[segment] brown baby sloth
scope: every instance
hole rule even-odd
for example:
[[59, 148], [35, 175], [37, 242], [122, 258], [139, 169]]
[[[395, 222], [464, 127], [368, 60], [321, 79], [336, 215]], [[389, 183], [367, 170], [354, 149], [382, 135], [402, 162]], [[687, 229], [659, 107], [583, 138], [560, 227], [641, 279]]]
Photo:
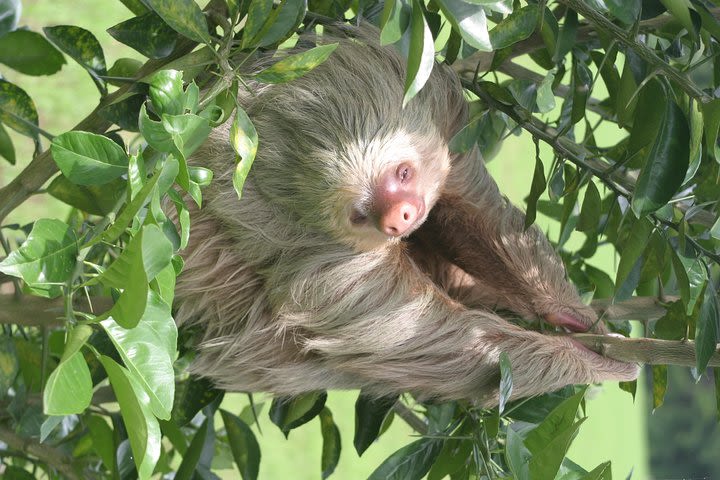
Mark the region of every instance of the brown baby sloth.
[[206, 204], [192, 215], [191, 241], [184, 253], [185, 269], [177, 282], [177, 324], [199, 326], [203, 331], [193, 371], [214, 381], [218, 387], [238, 391], [265, 391], [286, 396], [321, 389], [362, 389], [377, 396], [410, 392], [422, 398], [471, 400], [485, 406], [498, 401], [499, 354], [508, 354], [513, 372], [513, 398], [552, 391], [569, 384], [635, 379], [638, 366], [604, 358], [560, 336], [545, 335], [515, 326], [495, 312], [506, 311], [527, 318], [539, 318], [577, 332], [593, 327], [597, 317], [566, 280], [563, 265], [538, 228], [524, 229], [524, 215], [503, 197], [476, 152], [452, 155], [447, 143], [466, 121], [466, 103], [457, 77], [447, 68], [437, 64], [423, 90], [402, 108], [406, 65], [400, 54], [369, 39], [378, 33], [356, 31], [353, 39], [344, 39], [326, 62], [297, 81], [275, 85], [251, 84], [252, 94], [241, 88], [239, 101], [257, 127], [260, 147], [240, 201], [233, 188], [234, 152], [229, 142], [229, 124], [216, 129], [192, 160], [215, 171], [215, 179], [205, 192]]

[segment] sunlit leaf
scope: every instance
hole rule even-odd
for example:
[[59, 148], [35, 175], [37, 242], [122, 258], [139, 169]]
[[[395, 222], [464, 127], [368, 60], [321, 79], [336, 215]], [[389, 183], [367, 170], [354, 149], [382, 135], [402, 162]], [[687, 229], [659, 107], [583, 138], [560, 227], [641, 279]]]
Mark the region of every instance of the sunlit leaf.
[[668, 385], [668, 374], [666, 365], [652, 365], [652, 378], [653, 412], [663, 404]]
[[438, 5], [447, 19], [452, 23], [453, 27], [459, 31], [463, 39], [471, 46], [481, 51], [492, 51], [493, 49], [489, 36], [486, 15], [485, 11], [479, 6], [470, 4], [460, 0], [436, 0]]
[[49, 377], [43, 393], [43, 412], [48, 415], [65, 415], [82, 413], [89, 405], [92, 397], [92, 381], [87, 364], [81, 352], [77, 351], [61, 362]]
[[297, 54], [291, 55], [281, 60], [258, 73], [255, 77], [257, 81], [264, 83], [285, 83], [300, 77], [304, 75], [325, 61], [335, 49], [338, 45], [336, 42], [331, 44], [319, 46]]
[[56, 26], [43, 28], [45, 34], [57, 47], [76, 61], [85, 69], [89, 72], [93, 80], [103, 93], [105, 86], [105, 81], [99, 77], [107, 74], [106, 64], [102, 47], [94, 35], [88, 30], [72, 25], [60, 25]]
[[88, 132], [76, 131], [70, 131], [54, 138], [51, 147], [53, 159], [67, 179], [78, 185], [100, 185], [111, 181], [127, 172], [128, 158], [123, 149], [116, 143], [107, 137]]
[[417, 94], [427, 81], [432, 71], [434, 63], [434, 42], [431, 33], [427, 24], [418, 0], [414, 0], [413, 7], [410, 31], [410, 42], [408, 54], [408, 60], [404, 90], [403, 107]]
[[406, 0], [389, 0], [385, 2], [381, 24], [381, 29], [380, 41], [381, 45], [386, 45], [394, 43], [400, 40], [411, 23], [412, 15], [412, 3]]
[[34, 103], [28, 94], [21, 88], [7, 81], [0, 79], [0, 121], [10, 128], [30, 138], [37, 139], [38, 114]]
[[489, 38], [493, 49], [498, 50], [505, 48], [529, 37], [535, 30], [538, 24], [539, 16], [539, 9], [537, 5], [528, 5], [515, 11], [505, 18], [492, 29], [489, 33]]
[[39, 33], [28, 30], [16, 30], [0, 37], [0, 62], [17, 71], [29, 75], [50, 75], [60, 70], [65, 61], [63, 55]]
[[245, 111], [238, 105], [237, 105], [235, 118], [231, 126], [230, 133], [230, 142], [236, 153], [238, 160], [233, 175], [233, 186], [239, 198], [242, 196], [242, 189], [251, 167], [255, 158], [258, 146], [258, 135], [255, 127]]
[[142, 80], [149, 85], [149, 94], [156, 112], [160, 114], [178, 115], [184, 113], [185, 99], [183, 88], [183, 76], [181, 71], [167, 69], [159, 71]]

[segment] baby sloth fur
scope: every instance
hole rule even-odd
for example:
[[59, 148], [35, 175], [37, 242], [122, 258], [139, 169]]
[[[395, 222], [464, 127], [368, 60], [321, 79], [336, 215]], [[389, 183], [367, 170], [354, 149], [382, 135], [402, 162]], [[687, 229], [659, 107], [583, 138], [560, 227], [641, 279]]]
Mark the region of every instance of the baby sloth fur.
[[[458, 156], [448, 150], [448, 141], [466, 123], [466, 105], [458, 79], [449, 68], [437, 64], [423, 90], [403, 108], [406, 63], [392, 48], [377, 45], [373, 31], [354, 31], [355, 38], [345, 38], [325, 63], [296, 81], [275, 85], [251, 84], [252, 94], [241, 88], [240, 102], [254, 123], [259, 136], [259, 149], [240, 201], [233, 188], [234, 151], [229, 143], [229, 123], [215, 130], [192, 161], [215, 171], [215, 179], [207, 189], [203, 208], [193, 212], [190, 242], [184, 253], [185, 268], [177, 283], [176, 320], [181, 326], [198, 326], [202, 332], [193, 371], [212, 380], [220, 388], [237, 391], [264, 391], [287, 396], [320, 389], [361, 389], [378, 396], [409, 392], [419, 397], [442, 400], [467, 399], [487, 406], [498, 402], [499, 356], [505, 351], [512, 364], [514, 398], [546, 393], [570, 384], [635, 379], [638, 366], [606, 359], [561, 336], [550, 336], [520, 328], [495, 313], [503, 310], [529, 319], [540, 318], [568, 329], [606, 331], [566, 279], [562, 263], [538, 228], [524, 229], [524, 215], [501, 195], [476, 151]], [[267, 58], [253, 67], [267, 66]]]

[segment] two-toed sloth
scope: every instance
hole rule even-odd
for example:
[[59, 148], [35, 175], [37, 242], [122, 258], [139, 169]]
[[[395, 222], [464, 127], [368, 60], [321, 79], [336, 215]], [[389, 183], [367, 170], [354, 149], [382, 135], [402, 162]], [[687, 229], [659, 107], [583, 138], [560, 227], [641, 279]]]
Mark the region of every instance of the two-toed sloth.
[[286, 396], [321, 389], [361, 389], [378, 396], [408, 391], [422, 398], [471, 400], [486, 406], [498, 401], [499, 357], [504, 351], [512, 362], [513, 398], [549, 392], [569, 384], [635, 379], [638, 366], [604, 358], [563, 337], [546, 335], [514, 326], [495, 312], [507, 311], [526, 318], [539, 318], [569, 329], [606, 331], [566, 280], [563, 265], [538, 228], [524, 229], [524, 215], [501, 195], [476, 152], [453, 156], [447, 143], [466, 121], [466, 103], [457, 77], [447, 68], [437, 64], [422, 91], [403, 108], [406, 62], [392, 47], [381, 47], [369, 39], [377, 31], [344, 40], [327, 61], [303, 77], [286, 84], [269, 85], [251, 84], [253, 92], [241, 91], [241, 103], [257, 129], [260, 147], [240, 201], [233, 188], [234, 153], [229, 141], [228, 124], [218, 128], [193, 160], [214, 170], [216, 177], [205, 192], [206, 204], [192, 214], [191, 242], [184, 254], [186, 264], [177, 284], [176, 321], [181, 325], [198, 325], [202, 330], [194, 372], [212, 379], [220, 388], [238, 391], [265, 391]]

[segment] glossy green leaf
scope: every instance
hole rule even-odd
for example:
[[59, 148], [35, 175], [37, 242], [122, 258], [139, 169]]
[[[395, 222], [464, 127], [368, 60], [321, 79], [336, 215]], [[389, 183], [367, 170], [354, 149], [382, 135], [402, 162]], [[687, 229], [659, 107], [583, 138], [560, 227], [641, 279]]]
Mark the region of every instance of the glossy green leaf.
[[234, 149], [238, 160], [233, 175], [233, 186], [240, 199], [242, 195], [242, 189], [256, 155], [258, 144], [258, 136], [255, 127], [245, 111], [238, 105], [237, 105], [235, 118], [231, 126], [230, 133], [230, 142]]
[[194, 0], [144, 0], [145, 4], [154, 10], [168, 25], [181, 34], [192, 40], [202, 43], [209, 44], [211, 40], [206, 21], [202, 11]]
[[246, 49], [254, 46], [261, 31], [270, 18], [273, 7], [273, 0], [256, 0], [249, 3], [248, 13], [243, 31], [242, 49]]
[[125, 151], [116, 143], [107, 137], [88, 132], [76, 131], [70, 131], [54, 138], [51, 147], [53, 159], [67, 179], [78, 185], [99, 185], [107, 183], [126, 173], [128, 161]]
[[149, 85], [149, 94], [156, 112], [160, 114], [180, 115], [184, 113], [185, 99], [183, 88], [183, 76], [181, 71], [165, 69], [167, 70], [161, 70], [142, 80]]
[[419, 0], [414, 0], [413, 7], [410, 31], [410, 41], [404, 91], [403, 107], [417, 94], [427, 81], [432, 71], [434, 63], [434, 40], [425, 19]]
[[[151, 147], [160, 152], [169, 153], [173, 152], [175, 147], [170, 134], [166, 131], [161, 122], [152, 120], [148, 115], [144, 104], [141, 106], [138, 123], [139, 129], [143, 137]], [[186, 164], [184, 169], [187, 169]]]
[[641, 0], [603, 0], [605, 5], [610, 13], [616, 18], [627, 25], [633, 25], [639, 18], [642, 2]]
[[700, 105], [704, 121], [705, 140], [708, 153], [712, 154], [718, 162], [720, 159], [720, 150], [717, 146], [718, 131], [720, 127], [720, 99], [714, 99], [706, 103]]
[[3, 125], [0, 122], [0, 156], [6, 159], [11, 165], [15, 165], [16, 159], [14, 146], [10, 137]]
[[107, 75], [107, 71], [105, 59], [102, 47], [94, 35], [88, 30], [72, 25], [60, 25], [56, 26], [43, 28], [45, 34], [58, 48], [76, 61], [85, 69], [89, 72], [93, 80], [103, 91], [105, 81], [99, 77]]
[[21, 14], [22, 6], [20, 0], [0, 0], [0, 37], [1, 37], [14, 30], [17, 26]]
[[289, 431], [312, 420], [324, 408], [327, 397], [326, 392], [313, 392], [289, 398], [274, 398], [269, 413], [271, 421], [280, 428], [287, 437]]
[[225, 410], [221, 409], [220, 411], [226, 430], [228, 437], [228, 441], [236, 464], [243, 480], [256, 480], [258, 477], [259, 468], [261, 457], [261, 452], [255, 436], [249, 426], [238, 417]]
[[[124, 57], [126, 58], [118, 58], [113, 65], [108, 70], [108, 77], [117, 77], [121, 79], [134, 79], [144, 64], [137, 59]], [[125, 85], [124, 81], [108, 79], [108, 83], [118, 86]]]
[[0, 79], [0, 122], [19, 133], [34, 139], [38, 139], [38, 114], [34, 103], [28, 94], [21, 88], [7, 81]]
[[515, 11], [500, 22], [489, 32], [489, 38], [493, 49], [498, 50], [505, 48], [529, 37], [535, 30], [538, 25], [539, 15], [539, 7], [536, 5], [528, 5]]
[[111, 27], [106, 31], [115, 39], [124, 44], [129, 46], [148, 58], [157, 59], [166, 57], [173, 51], [178, 36], [174, 29], [167, 24], [154, 12], [149, 12], [141, 16], [134, 17]]
[[505, 457], [511, 472], [513, 473], [515, 479], [520, 480], [531, 480], [529, 469], [529, 465], [532, 455], [524, 443], [524, 438], [511, 425], [507, 430]]
[[263, 29], [257, 43], [253, 46], [260, 47], [266, 47], [280, 42], [288, 38], [293, 35], [304, 19], [307, 8], [307, 0], [285, 0], [280, 4], [271, 24]]
[[592, 180], [588, 182], [576, 229], [582, 232], [593, 232], [598, 228], [602, 206], [600, 194], [594, 182]]
[[66, 223], [52, 219], [41, 219], [36, 221], [31, 232], [24, 243], [16, 250], [11, 252], [0, 264], [0, 272], [23, 279], [29, 289], [33, 294], [45, 297], [54, 298], [62, 294], [62, 286], [72, 274], [75, 267], [78, 250], [77, 239], [74, 231]]
[[333, 419], [332, 414], [328, 408], [324, 407], [319, 414], [322, 438], [323, 439], [321, 459], [321, 475], [323, 480], [327, 479], [335, 470], [338, 464], [341, 450], [341, 443], [340, 432]]
[[210, 420], [206, 417], [202, 424], [197, 429], [187, 449], [177, 470], [173, 480], [190, 480], [195, 477], [195, 473], [199, 466], [206, 441], [211, 438], [208, 436], [210, 426], [208, 422]]
[[445, 16], [468, 44], [481, 51], [491, 51], [493, 50], [488, 31], [487, 20], [485, 11], [479, 6], [470, 4], [460, 0], [437, 0], [436, 2]]
[[656, 80], [650, 80], [645, 85], [637, 96], [633, 119], [633, 127], [630, 133], [626, 151], [626, 156], [630, 162], [639, 165], [646, 159], [658, 135], [667, 107], [667, 98], [660, 82]]
[[443, 445], [443, 440], [431, 438], [422, 438], [398, 450], [388, 457], [368, 478], [368, 480], [420, 480], [427, 474], [435, 460], [441, 452]]
[[88, 366], [81, 352], [77, 351], [61, 362], [49, 377], [43, 392], [43, 412], [47, 415], [66, 415], [82, 413], [90, 404], [92, 393], [92, 382]]
[[717, 293], [713, 286], [713, 282], [709, 281], [705, 289], [696, 326], [695, 336], [696, 358], [696, 367], [698, 374], [703, 373], [707, 367], [709, 360], [716, 351], [720, 332], [720, 307]]
[[680, 187], [688, 169], [689, 159], [689, 138], [690, 134], [687, 122], [682, 111], [671, 99], [667, 104], [663, 120], [647, 161], [638, 178], [632, 201], [632, 208], [637, 216], [641, 217], [658, 209], [666, 204]]
[[500, 377], [499, 396], [499, 413], [502, 414], [508, 401], [509, 401], [512, 394], [513, 387], [512, 368], [510, 360], [506, 352], [501, 352], [499, 360]]
[[189, 157], [204, 143], [210, 133], [212, 128], [207, 119], [194, 114], [174, 115], [169, 115], [165, 114], [162, 118], [162, 124], [165, 130], [170, 134], [178, 153], [185, 159]]
[[0, 398], [3, 398], [14, 382], [19, 370], [19, 362], [14, 342], [10, 336], [6, 335], [2, 335], [0, 338]]
[[406, 0], [390, 0], [385, 2], [381, 24], [381, 32], [380, 39], [381, 45], [388, 45], [399, 41], [411, 23], [412, 15], [412, 3]]
[[47, 191], [50, 195], [67, 204], [73, 207], [91, 214], [103, 216], [111, 212], [119, 200], [124, 196], [126, 183], [123, 179], [117, 179], [101, 186], [86, 186], [74, 184], [63, 175], [58, 175], [48, 186]]
[[149, 479], [160, 456], [161, 444], [161, 433], [159, 425], [150, 408], [150, 400], [148, 396], [129, 372], [109, 357], [101, 356], [100, 360], [108, 374], [110, 382], [118, 402], [123, 420], [128, 427], [127, 432], [132, 450], [132, 456], [140, 480]]
[[177, 346], [177, 328], [170, 312], [170, 307], [151, 289], [148, 294], [146, 311], [136, 326], [130, 329], [123, 328], [111, 318], [100, 322], [115, 346], [125, 365], [138, 383], [146, 392], [150, 401], [150, 408], [157, 418], [169, 421], [175, 394], [175, 376], [172, 365], [175, 358]]
[[66, 62], [62, 54], [39, 33], [28, 30], [16, 30], [0, 37], [0, 62], [21, 73], [29, 75], [50, 75], [59, 71]]
[[258, 73], [255, 77], [256, 80], [263, 83], [285, 83], [300, 77], [312, 70], [324, 62], [337, 47], [338, 43], [334, 43], [315, 47], [303, 52], [286, 57], [266, 69]]
[[539, 155], [536, 157], [535, 168], [530, 192], [528, 196], [526, 213], [525, 216], [525, 229], [529, 228], [535, 221], [537, 209], [537, 202], [539, 198], [546, 189], [547, 184], [544, 172], [544, 167]]
[[354, 446], [359, 456], [379, 437], [382, 425], [388, 414], [397, 400], [397, 397], [388, 397], [376, 398], [370, 395], [366, 395], [361, 392], [358, 396], [355, 405], [355, 419]]
[[702, 142], [704, 129], [704, 124], [702, 112], [697, 102], [694, 102], [690, 109], [689, 115], [690, 141], [689, 164], [682, 183], [685, 184], [693, 178], [697, 172], [700, 166], [702, 160], [703, 154]]

